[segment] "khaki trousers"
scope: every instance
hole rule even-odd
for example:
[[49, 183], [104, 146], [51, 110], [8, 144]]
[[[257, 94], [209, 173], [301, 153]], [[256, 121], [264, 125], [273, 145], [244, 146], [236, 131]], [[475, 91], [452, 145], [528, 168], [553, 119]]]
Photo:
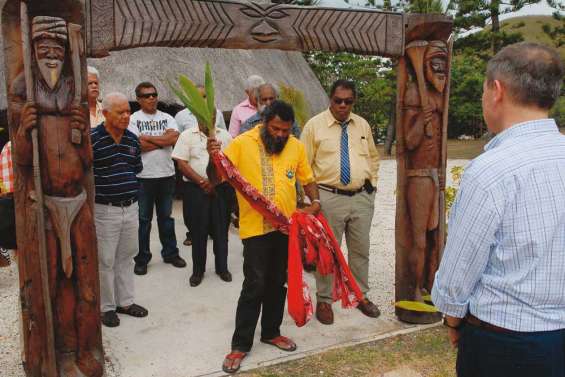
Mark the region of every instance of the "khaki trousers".
[[134, 203], [127, 207], [118, 207], [100, 204], [95, 204], [95, 220], [98, 245], [99, 272], [100, 282], [100, 296], [101, 312], [115, 310], [117, 306], [126, 307], [134, 303], [134, 257], [138, 251], [138, 231], [139, 227], [138, 210], [138, 203]]
[[[323, 214], [326, 218], [339, 244], [341, 245], [344, 233], [348, 252], [348, 263], [354, 277], [364, 295], [369, 291], [368, 278], [369, 265], [370, 231], [374, 210], [375, 193], [369, 194], [365, 191], [350, 197], [332, 193], [320, 189], [320, 198]], [[333, 275], [322, 276], [316, 272], [317, 296], [318, 302], [333, 303], [332, 297]]]

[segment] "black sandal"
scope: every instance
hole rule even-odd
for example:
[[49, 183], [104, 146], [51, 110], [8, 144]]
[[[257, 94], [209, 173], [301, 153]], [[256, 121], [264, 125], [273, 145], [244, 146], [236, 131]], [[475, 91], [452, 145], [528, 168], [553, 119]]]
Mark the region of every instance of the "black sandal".
[[101, 320], [102, 324], [108, 327], [115, 327], [119, 326], [120, 322], [120, 321], [115, 311], [109, 311], [101, 313]]
[[142, 317], [146, 317], [148, 314], [148, 310], [134, 303], [135, 304], [132, 304], [126, 308], [121, 307], [117, 307], [116, 310], [117, 313], [129, 315], [135, 317], [141, 318]]

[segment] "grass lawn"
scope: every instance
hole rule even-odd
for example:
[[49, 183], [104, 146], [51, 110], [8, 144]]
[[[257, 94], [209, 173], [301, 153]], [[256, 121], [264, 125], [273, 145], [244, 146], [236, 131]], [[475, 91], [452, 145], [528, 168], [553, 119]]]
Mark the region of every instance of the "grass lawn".
[[450, 377], [455, 376], [455, 363], [456, 351], [449, 345], [446, 329], [441, 326], [429, 329], [365, 344], [344, 348], [336, 349], [302, 359], [259, 369], [240, 374], [247, 377], [347, 377], [366, 376], [377, 377], [386, 372], [405, 366], [419, 373], [425, 377]]
[[[483, 152], [483, 148], [487, 141], [481, 139], [477, 140], [471, 140], [465, 141], [461, 140], [448, 140], [448, 150], [447, 148], [448, 159], [472, 159], [479, 155], [479, 154]], [[383, 145], [376, 145], [379, 153], [383, 159], [394, 159], [396, 151], [395, 152], [395, 147], [393, 145], [392, 156], [385, 155]]]

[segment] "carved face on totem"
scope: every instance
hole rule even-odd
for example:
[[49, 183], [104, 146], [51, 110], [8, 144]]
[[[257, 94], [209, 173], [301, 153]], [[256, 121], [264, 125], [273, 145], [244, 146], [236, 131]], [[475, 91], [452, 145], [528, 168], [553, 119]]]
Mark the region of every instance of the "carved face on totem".
[[60, 17], [38, 16], [33, 18], [32, 27], [32, 36], [35, 59], [38, 68], [45, 83], [52, 89], [56, 86], [60, 78], [65, 58], [67, 37], [68, 34], [66, 21]]
[[40, 72], [44, 80], [51, 89], [55, 87], [61, 75], [66, 51], [64, 44], [55, 39], [42, 38], [34, 42], [34, 49], [36, 61]]
[[426, 81], [432, 85], [438, 93], [443, 93], [447, 80], [447, 45], [442, 41], [434, 41], [429, 44], [424, 57], [424, 70]]

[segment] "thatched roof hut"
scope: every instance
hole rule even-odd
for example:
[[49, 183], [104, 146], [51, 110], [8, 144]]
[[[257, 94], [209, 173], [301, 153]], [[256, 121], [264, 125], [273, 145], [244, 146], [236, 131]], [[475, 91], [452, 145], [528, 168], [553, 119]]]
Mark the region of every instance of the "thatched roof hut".
[[148, 47], [114, 52], [108, 57], [101, 59], [89, 59], [89, 64], [97, 68], [100, 72], [101, 87], [103, 92], [118, 91], [124, 92], [131, 100], [135, 100], [134, 88], [140, 81], [149, 81], [155, 84], [160, 95], [160, 100], [168, 104], [181, 104], [169, 88], [167, 81], [175, 81], [179, 74], [183, 73], [197, 83], [203, 82], [205, 63], [210, 63], [215, 84], [217, 107], [222, 111], [229, 111], [245, 98], [244, 82], [249, 75], [258, 74], [267, 81], [275, 83], [282, 82], [301, 90], [309, 102], [312, 114], [317, 113], [327, 106], [327, 96], [316, 77], [305, 60], [301, 53], [272, 50], [240, 50], [197, 48], [166, 48]]

